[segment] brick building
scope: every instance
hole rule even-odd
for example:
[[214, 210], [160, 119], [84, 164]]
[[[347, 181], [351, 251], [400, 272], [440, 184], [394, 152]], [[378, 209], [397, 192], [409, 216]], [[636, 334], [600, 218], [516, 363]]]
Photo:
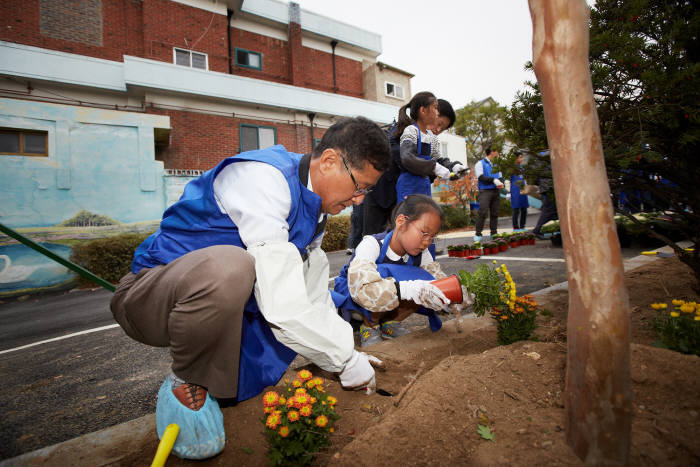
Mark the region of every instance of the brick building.
[[[13, 225], [52, 225], [82, 208], [106, 214], [124, 222], [156, 218], [172, 200], [168, 175], [195, 174], [238, 152], [280, 144], [295, 152], [307, 152], [333, 122], [340, 117], [363, 115], [382, 125], [391, 122], [410, 95], [410, 74], [376, 62], [382, 48], [380, 35], [301, 9], [298, 4], [275, 0], [0, 0], [0, 167], [1, 221]], [[391, 87], [383, 82], [388, 69]]]

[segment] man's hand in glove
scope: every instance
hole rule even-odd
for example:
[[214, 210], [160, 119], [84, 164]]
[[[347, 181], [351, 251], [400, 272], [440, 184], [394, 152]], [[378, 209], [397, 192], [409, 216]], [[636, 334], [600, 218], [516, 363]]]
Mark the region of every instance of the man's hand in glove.
[[450, 301], [438, 287], [425, 280], [411, 280], [407, 281], [399, 281], [401, 299], [410, 300], [427, 308], [437, 311], [448, 305]]
[[438, 177], [444, 180], [448, 180], [450, 177], [450, 170], [438, 163], [436, 163], [434, 170], [434, 174]]
[[368, 356], [364, 353], [353, 350], [353, 354], [346, 364], [343, 370], [339, 375], [340, 382], [343, 387], [347, 389], [363, 389], [368, 386], [373, 389], [376, 387], [375, 372], [369, 360]]
[[511, 200], [511, 194], [509, 193], [508, 194], [507, 193], [505, 197], [506, 199], [507, 200]]
[[493, 183], [494, 183], [497, 188], [501, 188], [505, 185], [499, 179], [495, 178]]
[[468, 168], [459, 162], [452, 167], [452, 172], [457, 173], [464, 171]]

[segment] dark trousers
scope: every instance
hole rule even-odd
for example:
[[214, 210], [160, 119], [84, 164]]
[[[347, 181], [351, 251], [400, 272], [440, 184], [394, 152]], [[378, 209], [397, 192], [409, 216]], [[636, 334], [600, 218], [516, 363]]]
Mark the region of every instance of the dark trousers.
[[513, 208], [513, 214], [512, 221], [514, 229], [524, 229], [527, 217], [527, 207], [521, 208]]
[[382, 207], [372, 196], [366, 196], [362, 204], [363, 208], [363, 223], [362, 236], [384, 232], [389, 227], [391, 214], [396, 204], [392, 205], [387, 208]]
[[352, 212], [350, 218], [350, 232], [347, 241], [347, 249], [355, 249], [362, 239], [363, 235], [364, 203], [359, 205], [353, 205]]
[[490, 231], [491, 235], [497, 234], [498, 222], [498, 215], [500, 199], [499, 190], [497, 189], [488, 189], [479, 191], [478, 199], [479, 207], [478, 215], [476, 225], [476, 235], [481, 237], [486, 217], [489, 216], [490, 220]]
[[553, 201], [550, 201], [546, 195], [542, 195], [542, 200], [541, 212], [536, 225], [532, 233], [541, 234], [541, 229], [543, 225], [552, 220], [558, 219], [558, 215], [556, 205]]

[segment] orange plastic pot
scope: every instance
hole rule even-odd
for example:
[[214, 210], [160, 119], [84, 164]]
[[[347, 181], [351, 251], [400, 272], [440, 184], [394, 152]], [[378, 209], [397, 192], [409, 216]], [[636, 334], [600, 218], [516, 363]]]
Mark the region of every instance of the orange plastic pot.
[[463, 299], [461, 285], [457, 276], [458, 275], [450, 275], [450, 276], [440, 279], [432, 281], [431, 283], [438, 287], [452, 303], [462, 303]]

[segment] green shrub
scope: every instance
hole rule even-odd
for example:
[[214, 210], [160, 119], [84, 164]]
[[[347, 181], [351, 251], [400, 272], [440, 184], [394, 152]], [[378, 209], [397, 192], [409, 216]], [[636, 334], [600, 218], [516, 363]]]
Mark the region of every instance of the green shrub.
[[[122, 276], [129, 272], [135, 250], [149, 234], [122, 234], [94, 240], [73, 247], [70, 257], [70, 260], [109, 282], [114, 284], [118, 283]], [[93, 284], [86, 279], [80, 278], [80, 284], [84, 286]]]
[[350, 216], [344, 215], [340, 216], [329, 216], [325, 227], [325, 231], [321, 247], [324, 251], [329, 252], [345, 249], [350, 230]]
[[100, 226], [115, 225], [121, 223], [107, 216], [95, 214], [85, 210], [81, 210], [71, 218], [60, 223], [59, 226], [68, 227], [77, 227]]
[[444, 215], [444, 221], [441, 227], [441, 231], [444, 231], [462, 228], [469, 226], [471, 222], [471, 213], [462, 209], [463, 208], [447, 205], [441, 205]]
[[499, 217], [512, 217], [513, 212], [510, 201], [500, 196], [499, 201]]

